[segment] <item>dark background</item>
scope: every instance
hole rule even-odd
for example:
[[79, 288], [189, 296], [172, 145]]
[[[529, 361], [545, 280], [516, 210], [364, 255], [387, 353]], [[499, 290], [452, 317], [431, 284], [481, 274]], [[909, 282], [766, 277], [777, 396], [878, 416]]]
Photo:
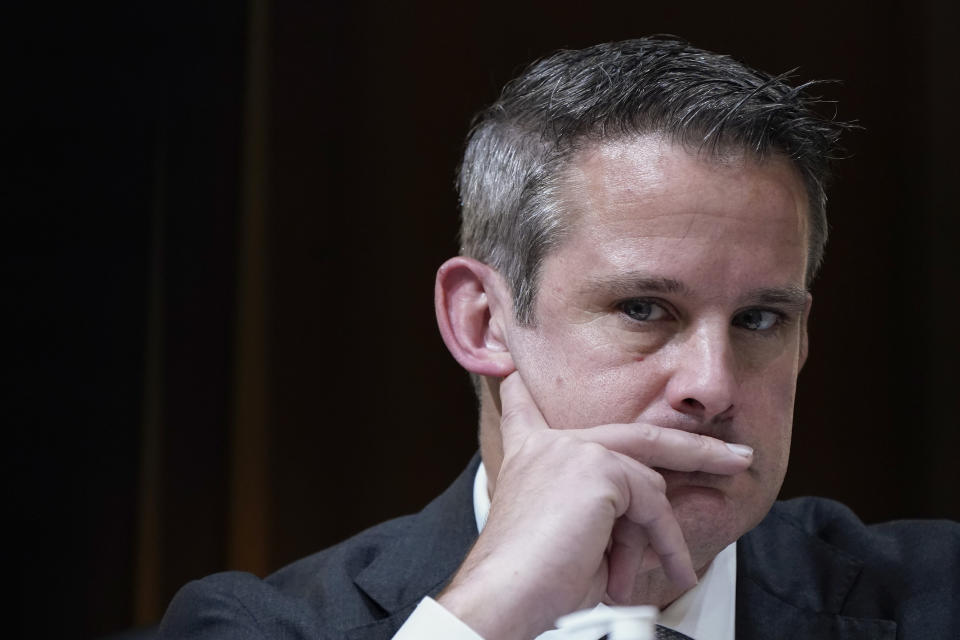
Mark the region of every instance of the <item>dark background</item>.
[[3, 37], [4, 103], [15, 108], [2, 120], [4, 315], [14, 321], [7, 337], [6, 495], [14, 621], [37, 637], [92, 637], [157, 620], [176, 589], [188, 579], [231, 567], [265, 573], [383, 519], [419, 508], [454, 477], [475, 449], [475, 412], [468, 380], [446, 352], [433, 323], [432, 282], [436, 267], [457, 250], [454, 171], [471, 116], [528, 62], [553, 50], [658, 32], [673, 33], [776, 73], [799, 66], [798, 79], [839, 78], [820, 92], [838, 102], [838, 115], [865, 127], [845, 141], [853, 157], [839, 164], [830, 204], [832, 236], [815, 293], [811, 357], [800, 380], [793, 460], [782, 495], [821, 494], [844, 500], [867, 521], [908, 517], [960, 518], [957, 403], [958, 311], [957, 11], [952, 3], [907, 1], [715, 3], [441, 2], [328, 4], [288, 0], [133, 2], [106, 8], [12, 5]]

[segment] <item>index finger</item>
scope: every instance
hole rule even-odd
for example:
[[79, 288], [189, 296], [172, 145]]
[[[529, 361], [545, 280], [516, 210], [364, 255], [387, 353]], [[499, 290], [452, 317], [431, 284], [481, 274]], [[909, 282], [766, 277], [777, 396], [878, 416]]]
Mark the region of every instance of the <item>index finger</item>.
[[753, 449], [748, 446], [730, 443], [708, 435], [641, 423], [627, 424], [610, 424], [569, 431], [570, 435], [593, 442], [634, 459], [648, 466], [686, 472], [701, 471], [718, 474], [732, 474], [741, 472], [753, 463]]
[[514, 371], [501, 381], [499, 391], [501, 403], [501, 432], [505, 451], [518, 449], [526, 437], [533, 432], [545, 430], [549, 428], [547, 423], [518, 372]]

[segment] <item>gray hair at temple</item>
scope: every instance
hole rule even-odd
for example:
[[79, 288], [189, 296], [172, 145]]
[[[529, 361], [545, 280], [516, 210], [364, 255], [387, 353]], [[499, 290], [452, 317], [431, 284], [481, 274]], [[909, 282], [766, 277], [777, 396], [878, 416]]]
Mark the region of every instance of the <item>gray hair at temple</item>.
[[787, 82], [788, 74], [773, 76], [750, 68], [729, 57], [698, 49], [680, 40], [661, 36], [596, 45], [582, 50], [564, 50], [533, 64], [520, 76], [506, 85], [497, 101], [475, 118], [458, 177], [461, 212], [461, 254], [482, 261], [497, 270], [511, 286], [517, 322], [531, 325], [538, 277], [544, 257], [563, 237], [566, 218], [557, 192], [571, 157], [585, 146], [637, 135], [658, 134], [697, 151], [718, 156], [742, 149], [761, 158], [777, 152], [791, 159], [805, 181], [810, 205], [807, 287], [811, 282], [822, 260], [827, 233], [825, 184], [830, 160], [838, 156], [837, 140], [848, 125], [820, 116], [811, 109], [820, 101], [803, 93], [813, 82], [792, 88]]

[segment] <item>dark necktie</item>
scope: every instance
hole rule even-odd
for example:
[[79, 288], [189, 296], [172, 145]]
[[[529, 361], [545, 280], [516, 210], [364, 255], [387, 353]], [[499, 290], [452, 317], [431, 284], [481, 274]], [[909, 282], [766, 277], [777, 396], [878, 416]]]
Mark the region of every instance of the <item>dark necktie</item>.
[[[656, 625], [655, 632], [655, 636], [656, 640], [693, 640], [692, 638], [682, 633], [660, 625]], [[604, 635], [599, 640], [608, 640], [608, 636]]]
[[682, 633], [669, 628], [657, 625], [655, 631], [655, 636], [657, 640], [693, 640], [692, 638]]

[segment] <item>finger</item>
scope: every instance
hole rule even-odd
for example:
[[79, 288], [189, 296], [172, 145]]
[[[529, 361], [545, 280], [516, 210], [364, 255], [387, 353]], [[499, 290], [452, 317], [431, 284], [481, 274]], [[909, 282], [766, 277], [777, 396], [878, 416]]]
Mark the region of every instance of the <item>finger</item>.
[[500, 383], [501, 415], [501, 430], [505, 452], [517, 450], [528, 435], [533, 432], [544, 430], [549, 428], [545, 420], [518, 372], [514, 371]]
[[644, 552], [641, 564], [640, 571], [645, 572], [653, 570], [662, 566], [661, 562], [655, 551], [649, 546], [647, 546]]
[[600, 444], [607, 448], [632, 458], [648, 466], [686, 472], [699, 471], [726, 475], [742, 472], [753, 463], [753, 449], [744, 445], [732, 445], [716, 438], [677, 429], [660, 427], [641, 423], [628, 424], [611, 424], [567, 431], [572, 436]]
[[617, 455], [622, 465], [630, 496], [624, 516], [642, 528], [652, 549], [657, 555], [667, 578], [680, 588], [689, 589], [697, 583], [697, 579], [683, 533], [664, 492], [666, 485], [662, 477], [653, 470], [622, 454]]
[[665, 520], [662, 526], [648, 526], [647, 530], [650, 537], [650, 546], [658, 557], [665, 575], [678, 587], [685, 590], [692, 588], [699, 582], [686, 543], [677, 543], [677, 538], [683, 538], [679, 524], [672, 516]]
[[617, 521], [614, 527], [611, 538], [611, 547], [608, 557], [609, 570], [607, 585], [607, 594], [615, 603], [626, 604], [630, 602], [632, 597], [637, 575], [641, 571], [645, 557], [645, 552], [649, 549], [647, 536], [643, 528], [627, 518], [621, 517]]

